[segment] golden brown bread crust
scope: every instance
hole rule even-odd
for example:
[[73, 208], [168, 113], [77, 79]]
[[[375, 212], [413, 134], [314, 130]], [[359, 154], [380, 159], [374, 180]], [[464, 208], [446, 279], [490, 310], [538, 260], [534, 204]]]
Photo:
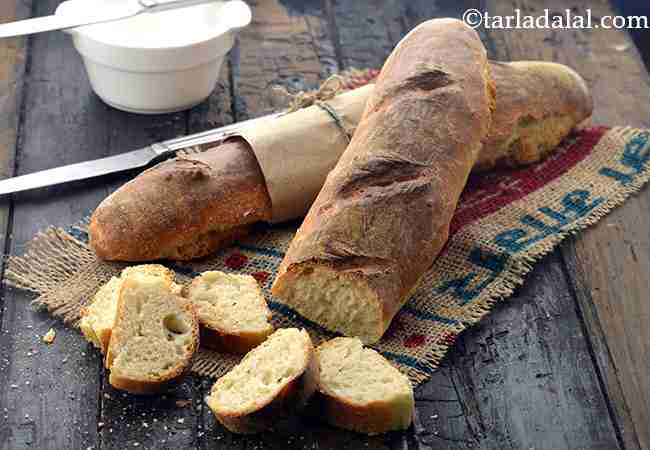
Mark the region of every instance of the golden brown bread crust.
[[[138, 261], [164, 258], [186, 260], [205, 256], [247, 234], [251, 228], [249, 223], [270, 218], [271, 204], [259, 167], [245, 141], [236, 139], [207, 152], [215, 154], [203, 156], [219, 176], [226, 174], [222, 183], [209, 184], [208, 189], [214, 189], [211, 201], [200, 206], [207, 211], [227, 210], [228, 214], [212, 223], [228, 229], [208, 231], [210, 224], [203, 222], [193, 226], [185, 208], [175, 211], [168, 205], [168, 198], [161, 195], [165, 173], [171, 172], [184, 163], [165, 162], [140, 175], [103, 202], [94, 214], [89, 228], [91, 243], [98, 255], [104, 259]], [[532, 61], [510, 63], [490, 62], [490, 68], [497, 90], [497, 104], [492, 126], [473, 170], [477, 172], [499, 167], [520, 166], [538, 161], [555, 149], [558, 143], [579, 123], [590, 116], [593, 107], [590, 94], [583, 79], [568, 67], [559, 64]], [[174, 189], [193, 195], [191, 176], [186, 189], [182, 183], [185, 177], [180, 175]], [[242, 207], [235, 202], [242, 197], [247, 198]], [[159, 218], [157, 213], [159, 209], [167, 213]], [[150, 212], [148, 217], [139, 208], [145, 208]], [[159, 238], [161, 230], [169, 233]], [[134, 201], [133, 191], [140, 193]], [[225, 158], [236, 158], [232, 163]]]
[[371, 435], [382, 433], [397, 429], [394, 424], [395, 422], [395, 415], [393, 411], [393, 406], [385, 402], [375, 402], [363, 406], [354, 404], [347, 402], [343, 399], [318, 391], [314, 400], [318, 404], [319, 415], [324, 418], [327, 423], [340, 428]]
[[310, 400], [316, 391], [319, 379], [319, 368], [312, 341], [308, 339], [308, 352], [307, 363], [302, 374], [291, 381], [268, 403], [253, 411], [237, 416], [232, 415], [218, 414], [211, 408], [218, 421], [233, 433], [246, 434], [252, 434], [282, 426], [284, 422], [304, 410]]
[[490, 62], [490, 68], [497, 89], [496, 110], [491, 128], [474, 168], [475, 172], [488, 170], [497, 167], [516, 167], [539, 161], [555, 148], [575, 126], [591, 116], [593, 104], [589, 90], [584, 80], [574, 71], [568, 67], [560, 64], [537, 61], [523, 61], [510, 63]]
[[[349, 399], [328, 390], [322, 381], [322, 376], [317, 391], [310, 407], [310, 411], [312, 411], [331, 425], [341, 428], [371, 435], [407, 428], [404, 424], [404, 410], [395, 410], [400, 406], [390, 401], [374, 401], [361, 404], [355, 403]], [[320, 345], [316, 350], [316, 356], [322, 373], [322, 362], [319, 356], [321, 351], [332, 345], [336, 339], [346, 339], [344, 338], [336, 338]], [[414, 412], [411, 408], [409, 423], [411, 423]]]
[[219, 352], [228, 353], [245, 354], [266, 340], [269, 335], [262, 335], [258, 333], [243, 333], [238, 335], [225, 333], [219, 330], [211, 328], [206, 324], [201, 324], [200, 331], [200, 341], [202, 346], [206, 347]]
[[[362, 337], [364, 343], [377, 341], [446, 242], [450, 221], [463, 188], [489, 130], [494, 103], [494, 86], [490, 77], [486, 52], [477, 33], [462, 22], [454, 19], [435, 19], [423, 23], [412, 31], [397, 45], [384, 65], [350, 144], [330, 174], [286, 253], [273, 286], [273, 294], [281, 298], [311, 320], [318, 320], [294, 301], [292, 289], [296, 277], [310, 277], [310, 266], [319, 265], [330, 267], [344, 278], [359, 280], [370, 288], [382, 316], [382, 323]], [[335, 331], [346, 333], [346, 325], [341, 322]]]
[[100, 258], [112, 260], [139, 261], [167, 258], [184, 260], [204, 256], [221, 246], [226, 245], [247, 232], [247, 227], [243, 225], [269, 218], [270, 201], [261, 172], [253, 154], [244, 140], [234, 139], [221, 145], [217, 151], [209, 151], [189, 157], [180, 157], [158, 164], [123, 186], [103, 201], [93, 213], [89, 227], [90, 244]]

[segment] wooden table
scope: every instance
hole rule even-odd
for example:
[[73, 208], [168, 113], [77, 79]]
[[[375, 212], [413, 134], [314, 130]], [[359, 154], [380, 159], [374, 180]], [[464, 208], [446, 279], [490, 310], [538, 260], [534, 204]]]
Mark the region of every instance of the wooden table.
[[[170, 395], [141, 400], [110, 388], [99, 354], [77, 333], [30, 306], [28, 294], [3, 288], [0, 317], [0, 449], [170, 448], [261, 449], [470, 449], [650, 449], [650, 226], [650, 192], [647, 188], [576, 239], [570, 239], [536, 266], [522, 290], [461, 337], [433, 379], [416, 389], [417, 413], [413, 431], [369, 438], [308, 422], [292, 434], [265, 434], [255, 437], [233, 436], [217, 424], [202, 401], [212, 383], [192, 376]], [[591, 7], [596, 18], [613, 13], [608, 0], [528, 0], [444, 1], [422, 0], [251, 0], [255, 22], [245, 31], [223, 70], [221, 81], [210, 100], [188, 112], [153, 117], [128, 114], [107, 107], [91, 91], [82, 64], [68, 37], [60, 32], [0, 41], [0, 175], [8, 177], [126, 151], [149, 143], [266, 113], [271, 109], [268, 88], [278, 83], [294, 90], [311, 88], [333, 72], [352, 67], [379, 67], [399, 38], [420, 21], [436, 16], [459, 16], [468, 7], [478, 7], [494, 14], [511, 14], [515, 7], [537, 16], [547, 7], [553, 12]], [[595, 97], [594, 123], [650, 127], [650, 78], [626, 32], [613, 30], [481, 30], [481, 35], [492, 58], [503, 60], [536, 59], [559, 61], [573, 66], [587, 79]], [[31, 192], [0, 200], [0, 244], [6, 253], [19, 253], [38, 230], [51, 225], [67, 226], [84, 216], [115, 188], [135, 174], [131, 173]], [[53, 13], [59, 0], [1, 0], [0, 21]], [[54, 346], [45, 346], [39, 339], [52, 326], [58, 334]]]

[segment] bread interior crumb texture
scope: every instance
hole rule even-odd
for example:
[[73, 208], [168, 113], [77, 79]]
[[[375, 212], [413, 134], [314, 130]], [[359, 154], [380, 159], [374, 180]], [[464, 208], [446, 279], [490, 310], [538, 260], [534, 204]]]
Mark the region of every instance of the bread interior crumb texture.
[[213, 387], [208, 403], [215, 412], [226, 415], [240, 415], [259, 409], [272, 401], [286, 384], [302, 374], [307, 364], [309, 356], [308, 346], [309, 338], [306, 331], [294, 328], [278, 329], [263, 343], [247, 354], [243, 361], [218, 380]]

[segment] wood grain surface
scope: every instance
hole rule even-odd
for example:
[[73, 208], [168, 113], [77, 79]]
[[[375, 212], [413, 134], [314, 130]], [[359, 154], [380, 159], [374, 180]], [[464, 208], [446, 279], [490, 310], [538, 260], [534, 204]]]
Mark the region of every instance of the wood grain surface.
[[[562, 247], [567, 269], [596, 358], [616, 418], [618, 430], [628, 448], [650, 449], [650, 330], [645, 325], [650, 316], [650, 305], [646, 295], [650, 291], [649, 262], [650, 230], [647, 225], [650, 200], [650, 191], [646, 189], [633, 197], [594, 227]], [[487, 33], [495, 42], [498, 59], [532, 58], [555, 61], [570, 65], [585, 77], [593, 93], [595, 107], [593, 121], [598, 124], [650, 127], [650, 77], [630, 37], [625, 31], [601, 28], [566, 32], [547, 30], [492, 30]], [[534, 15], [539, 14], [546, 8], [561, 12], [567, 3], [560, 0], [547, 0], [543, 2], [521, 0], [506, 2], [495, 0], [486, 5], [496, 14], [505, 14], [517, 7]], [[606, 0], [584, 0], [571, 2], [578, 11], [591, 7], [594, 18], [617, 14]]]
[[[315, 418], [303, 418], [286, 430], [249, 437], [231, 435], [216, 422], [202, 401], [213, 382], [191, 376], [166, 396], [140, 398], [117, 392], [110, 387], [98, 353], [75, 332], [32, 308], [29, 294], [2, 287], [0, 318], [0, 449], [116, 448], [269, 449], [589, 449], [650, 449], [650, 332], [643, 325], [650, 317], [650, 304], [643, 297], [649, 291], [650, 235], [647, 225], [649, 196], [646, 189], [590, 230], [569, 241], [537, 265], [523, 288], [478, 325], [462, 335], [432, 379], [416, 390], [416, 419], [413, 431], [369, 438], [323, 425]], [[335, 71], [353, 67], [379, 67], [396, 42], [416, 24], [431, 17], [460, 16], [467, 7], [486, 8], [491, 14], [510, 14], [517, 8], [534, 15], [546, 8], [559, 12], [568, 6], [563, 0], [410, 1], [384, 0], [250, 0], [254, 18], [221, 70], [221, 80], [209, 100], [188, 112], [157, 116], [141, 116], [119, 112], [103, 104], [91, 91], [80, 60], [64, 33], [49, 33], [26, 39], [0, 41], [0, 176], [20, 174], [125, 151], [160, 140], [263, 114], [278, 106], [271, 87], [279, 84], [292, 93], [312, 88]], [[650, 126], [650, 82], [645, 67], [625, 31], [479, 30], [491, 57], [498, 59], [542, 59], [567, 63], [584, 75], [594, 92], [597, 123]], [[9, 253], [21, 253], [31, 236], [48, 225], [69, 225], [86, 215], [101, 199], [134, 174], [129, 173], [16, 195], [0, 204], [1, 243]], [[8, 0], [0, 5], [0, 21], [52, 13], [59, 0], [24, 1]], [[591, 6], [596, 17], [613, 13], [606, 0], [572, 0], [577, 12]], [[39, 339], [52, 326], [58, 332], [53, 346], [44, 345]]]

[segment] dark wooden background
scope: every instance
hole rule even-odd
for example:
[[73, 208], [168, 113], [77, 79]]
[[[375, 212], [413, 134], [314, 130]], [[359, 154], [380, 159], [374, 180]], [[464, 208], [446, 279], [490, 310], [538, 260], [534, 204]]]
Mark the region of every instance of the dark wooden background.
[[[369, 438], [304, 420], [293, 433], [268, 433], [252, 437], [233, 436], [217, 424], [202, 401], [212, 383], [192, 376], [170, 395], [141, 399], [111, 389], [98, 353], [78, 334], [30, 306], [28, 294], [3, 287], [0, 314], [0, 449], [111, 449], [115, 448], [270, 449], [650, 449], [650, 275], [650, 192], [647, 188], [588, 231], [568, 241], [538, 264], [523, 288], [479, 325], [464, 334], [431, 380], [417, 389], [417, 414], [413, 431]], [[0, 41], [0, 175], [8, 177], [126, 151], [156, 141], [269, 112], [268, 87], [279, 83], [294, 91], [312, 87], [332, 73], [349, 67], [379, 67], [399, 38], [420, 21], [436, 16], [459, 16], [466, 8], [477, 7], [495, 14], [511, 14], [515, 7], [533, 15], [572, 8], [576, 13], [590, 7], [597, 18], [614, 11], [608, 0], [437, 0], [250, 0], [255, 22], [243, 32], [222, 73], [221, 82], [210, 100], [188, 112], [151, 117], [122, 113], [103, 104], [91, 91], [83, 67], [67, 36], [60, 32]], [[594, 123], [650, 127], [650, 78], [632, 41], [625, 31], [603, 30], [479, 30], [492, 58], [501, 60], [538, 59], [568, 63], [586, 77], [595, 97]], [[8, 253], [21, 253], [34, 233], [50, 225], [67, 226], [84, 216], [133, 173], [26, 193], [0, 200], [0, 246]], [[1, 22], [52, 13], [59, 0], [1, 0]], [[39, 339], [52, 326], [58, 332], [54, 345], [46, 346]]]

